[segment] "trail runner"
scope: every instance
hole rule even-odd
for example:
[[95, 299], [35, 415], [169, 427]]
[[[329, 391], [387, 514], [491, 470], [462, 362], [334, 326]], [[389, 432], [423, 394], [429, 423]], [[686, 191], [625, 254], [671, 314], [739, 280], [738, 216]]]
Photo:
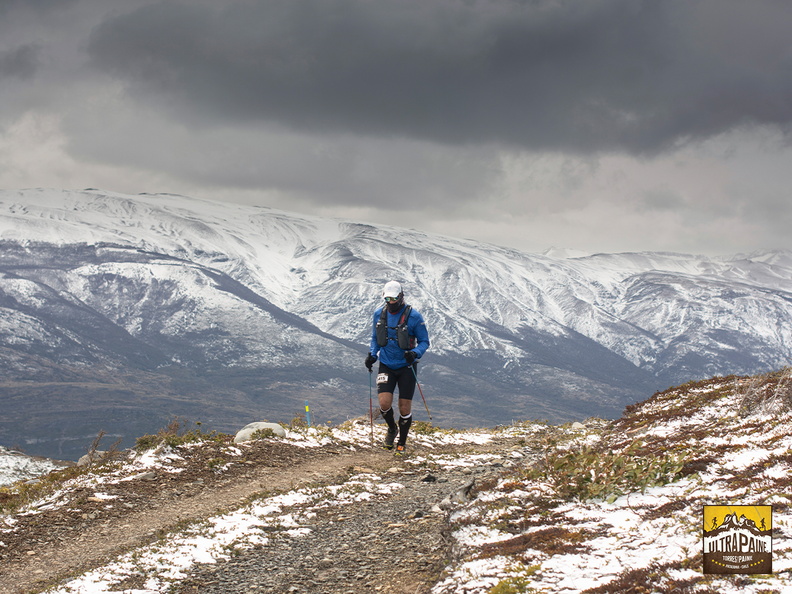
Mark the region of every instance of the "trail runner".
[[[377, 390], [381, 414], [388, 427], [383, 447], [390, 450], [395, 446], [397, 455], [403, 454], [412, 420], [412, 401], [417, 381], [417, 362], [431, 345], [423, 316], [404, 301], [404, 294], [398, 281], [389, 281], [384, 286], [382, 296], [385, 303], [374, 312], [373, 319], [370, 352], [365, 361], [366, 367], [373, 373], [373, 364], [379, 360], [377, 376]], [[399, 419], [397, 424], [393, 407], [394, 392], [398, 386]]]

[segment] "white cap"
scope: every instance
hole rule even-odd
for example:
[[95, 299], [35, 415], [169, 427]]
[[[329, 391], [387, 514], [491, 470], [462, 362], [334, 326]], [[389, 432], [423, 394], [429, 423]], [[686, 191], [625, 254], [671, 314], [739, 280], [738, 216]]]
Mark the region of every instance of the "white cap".
[[398, 297], [402, 292], [401, 286], [399, 282], [395, 281], [390, 281], [384, 286], [383, 293], [383, 297]]

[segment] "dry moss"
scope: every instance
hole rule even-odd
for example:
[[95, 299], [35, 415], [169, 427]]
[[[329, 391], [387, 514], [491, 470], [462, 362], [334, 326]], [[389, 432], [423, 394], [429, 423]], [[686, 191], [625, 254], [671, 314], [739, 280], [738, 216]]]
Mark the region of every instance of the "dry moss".
[[577, 553], [582, 553], [588, 550], [583, 543], [591, 537], [586, 530], [572, 530], [562, 527], [551, 527], [519, 535], [514, 538], [484, 545], [481, 550], [482, 557], [490, 557], [502, 555], [515, 556], [529, 550], [537, 550], [550, 555]]

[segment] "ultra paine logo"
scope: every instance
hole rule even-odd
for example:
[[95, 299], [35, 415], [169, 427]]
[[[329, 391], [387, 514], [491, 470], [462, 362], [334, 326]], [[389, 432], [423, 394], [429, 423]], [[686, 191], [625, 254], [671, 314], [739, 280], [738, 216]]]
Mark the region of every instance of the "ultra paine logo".
[[724, 505], [704, 506], [703, 521], [703, 543], [704, 573], [719, 574], [772, 574], [772, 506]]

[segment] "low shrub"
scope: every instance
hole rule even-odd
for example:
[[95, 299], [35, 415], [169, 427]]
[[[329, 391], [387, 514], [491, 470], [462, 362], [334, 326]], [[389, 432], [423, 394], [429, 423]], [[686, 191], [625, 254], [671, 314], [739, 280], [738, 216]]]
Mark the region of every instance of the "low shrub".
[[602, 499], [610, 502], [627, 493], [639, 491], [643, 493], [651, 487], [664, 485], [682, 478], [685, 464], [684, 456], [672, 453], [654, 454], [641, 452], [641, 443], [635, 443], [623, 451], [605, 451], [601, 448], [585, 446], [569, 450], [556, 450], [548, 453], [543, 462], [536, 467], [524, 471], [525, 479], [549, 482], [562, 499], [571, 500], [576, 498], [580, 500]]
[[171, 447], [176, 447], [187, 444], [213, 441], [219, 443], [231, 442], [232, 436], [214, 431], [208, 433], [201, 430], [199, 422], [196, 428], [189, 431], [185, 429], [186, 421], [175, 419], [164, 428], [160, 429], [156, 434], [148, 434], [137, 438], [134, 448], [136, 451], [141, 452], [156, 448], [161, 445], [165, 445]]

